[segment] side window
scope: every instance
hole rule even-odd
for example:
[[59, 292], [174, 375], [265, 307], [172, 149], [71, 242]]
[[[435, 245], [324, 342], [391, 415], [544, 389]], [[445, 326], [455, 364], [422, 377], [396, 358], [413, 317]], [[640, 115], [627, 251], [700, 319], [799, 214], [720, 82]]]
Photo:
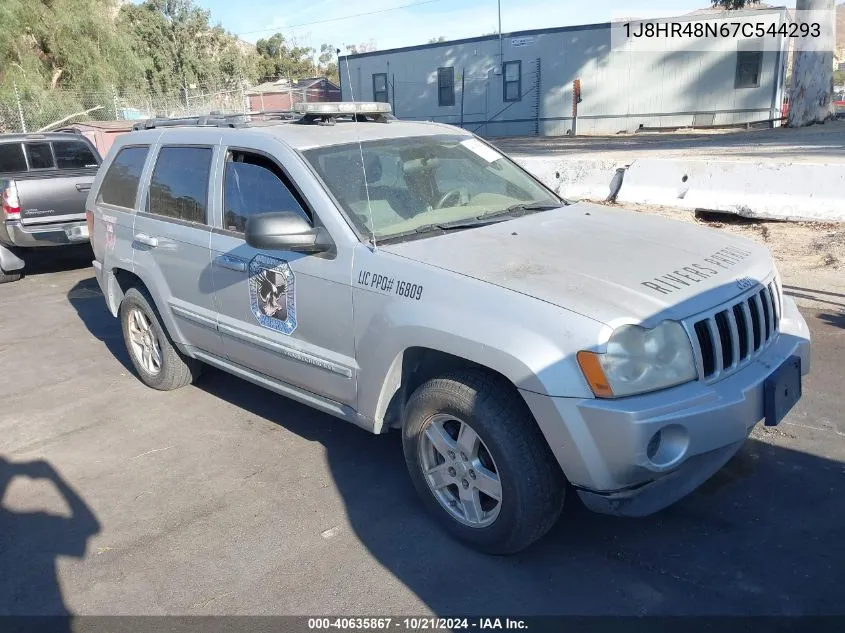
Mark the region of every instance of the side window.
[[735, 84], [736, 89], [759, 87], [761, 78], [763, 57], [763, 45], [757, 40], [752, 40], [741, 41], [737, 56]]
[[138, 189], [141, 175], [149, 150], [149, 146], [134, 146], [121, 149], [110, 166], [102, 182], [98, 195], [97, 202], [133, 209]]
[[231, 150], [227, 156], [224, 173], [224, 204], [223, 229], [243, 233], [249, 215], [271, 212], [290, 211], [299, 213], [310, 222], [310, 218], [297, 197], [286, 183], [286, 179], [273, 161], [261, 155]]
[[27, 167], [22, 146], [19, 142], [17, 143], [0, 143], [0, 173], [11, 172], [27, 172]]
[[455, 106], [454, 78], [454, 67], [443, 67], [438, 69], [438, 102], [439, 106]]
[[210, 168], [213, 150], [206, 147], [187, 147], [163, 146], [159, 152], [150, 183], [147, 210], [153, 214], [195, 223], [205, 224]]
[[70, 141], [53, 141], [53, 149], [58, 169], [78, 169], [96, 167], [98, 166], [98, 161], [87, 144], [81, 141], [75, 140]]
[[375, 102], [388, 102], [387, 73], [377, 73], [372, 75], [373, 81], [373, 93]]
[[503, 100], [507, 102], [521, 101], [521, 60], [504, 62], [503, 81]]
[[50, 143], [27, 143], [25, 146], [30, 169], [51, 169], [55, 168]]

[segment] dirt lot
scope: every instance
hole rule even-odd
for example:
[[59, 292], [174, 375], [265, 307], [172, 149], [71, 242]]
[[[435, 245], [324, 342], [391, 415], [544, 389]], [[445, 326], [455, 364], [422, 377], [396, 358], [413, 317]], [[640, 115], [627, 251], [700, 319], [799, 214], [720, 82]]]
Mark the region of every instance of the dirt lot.
[[787, 291], [803, 307], [822, 309], [845, 304], [845, 223], [803, 223], [753, 220], [727, 214], [704, 212], [697, 215], [690, 211], [649, 205], [633, 205], [625, 203], [625, 207], [639, 212], [660, 215], [739, 235], [765, 245], [773, 254]]

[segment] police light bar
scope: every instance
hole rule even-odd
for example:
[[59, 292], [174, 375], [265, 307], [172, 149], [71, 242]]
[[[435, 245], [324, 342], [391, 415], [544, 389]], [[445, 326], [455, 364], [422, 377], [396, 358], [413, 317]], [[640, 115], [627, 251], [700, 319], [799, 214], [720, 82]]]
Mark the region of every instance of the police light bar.
[[317, 102], [313, 103], [303, 103], [295, 104], [293, 109], [297, 113], [305, 115], [324, 115], [361, 114], [365, 115], [370, 114], [390, 114], [392, 110], [390, 103], [374, 102]]

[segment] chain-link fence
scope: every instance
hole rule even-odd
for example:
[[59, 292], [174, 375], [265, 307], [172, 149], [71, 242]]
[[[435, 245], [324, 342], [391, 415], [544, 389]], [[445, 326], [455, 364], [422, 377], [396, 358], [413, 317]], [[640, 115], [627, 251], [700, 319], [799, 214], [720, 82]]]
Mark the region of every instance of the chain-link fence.
[[14, 86], [13, 92], [0, 95], [0, 133], [46, 131], [67, 124], [89, 120], [104, 121], [197, 116], [214, 113], [231, 114], [266, 111], [289, 111], [302, 102], [341, 100], [337, 88], [302, 86], [269, 82], [250, 89], [244, 81], [238, 88], [190, 85], [169, 93], [155, 93], [141, 90], [121, 91], [114, 88], [104, 90], [78, 91], [58, 89], [50, 91], [26, 91]]
[[166, 94], [143, 91], [122, 92], [115, 89], [92, 91], [78, 91], [58, 89], [50, 91], [24, 91], [15, 86], [13, 93], [0, 95], [0, 133], [21, 132], [29, 133], [57, 128], [64, 124], [88, 120], [139, 120], [154, 117], [198, 116], [213, 113], [241, 113], [250, 110], [250, 101], [247, 96], [248, 88], [244, 85], [234, 89], [220, 89], [191, 86]]

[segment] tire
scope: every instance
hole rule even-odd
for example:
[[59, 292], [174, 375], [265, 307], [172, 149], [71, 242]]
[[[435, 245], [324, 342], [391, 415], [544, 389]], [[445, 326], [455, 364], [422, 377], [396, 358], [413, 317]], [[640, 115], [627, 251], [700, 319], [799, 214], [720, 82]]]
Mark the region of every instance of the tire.
[[[185, 355], [177, 349], [163, 327], [157, 310], [147, 292], [138, 288], [130, 288], [126, 293], [120, 307], [119, 313], [125, 344], [132, 363], [142, 382], [152, 388], [163, 391], [168, 391], [180, 388], [190, 384], [199, 377], [203, 366], [201, 362]], [[157, 370], [145, 361], [144, 354], [132, 340], [138, 340], [138, 332], [148, 332], [150, 337], [146, 342], [157, 346], [158, 352]], [[142, 317], [146, 319], [147, 329], [136, 327]], [[151, 353], [148, 358], [156, 358]]]
[[[448, 532], [471, 547], [490, 554], [513, 554], [527, 547], [546, 533], [559, 518], [565, 496], [566, 480], [524, 401], [509, 382], [492, 374], [474, 370], [458, 370], [425, 382], [413, 393], [406, 406], [403, 418], [403, 451], [412, 481], [425, 506]], [[440, 430], [447, 432], [455, 444], [441, 444], [441, 448], [477, 446], [477, 459], [474, 453], [464, 457], [456, 450], [454, 461], [432, 445], [431, 436], [443, 441]], [[484, 492], [478, 495], [479, 505], [470, 501], [470, 512], [463, 500], [472, 497], [472, 489], [497, 491], [493, 474], [498, 479], [499, 501]], [[460, 432], [450, 419], [453, 415], [460, 427], [469, 427], [481, 442], [472, 442], [472, 433], [455, 441]], [[455, 480], [436, 492], [426, 472], [436, 473], [439, 482]]]
[[13, 282], [18, 280], [22, 277], [22, 273], [18, 272], [8, 273], [0, 269], [0, 284]]

